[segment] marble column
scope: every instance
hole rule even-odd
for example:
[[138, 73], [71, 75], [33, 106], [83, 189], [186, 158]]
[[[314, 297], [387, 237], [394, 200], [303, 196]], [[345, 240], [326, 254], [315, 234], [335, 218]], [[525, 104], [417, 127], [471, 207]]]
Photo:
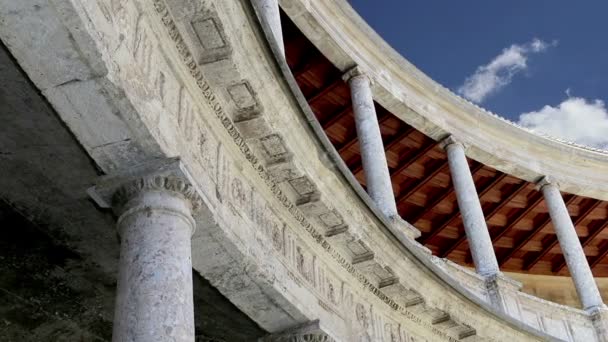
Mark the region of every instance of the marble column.
[[348, 83], [350, 87], [353, 108], [357, 133], [361, 154], [362, 163], [365, 176], [367, 191], [369, 195], [381, 212], [391, 219], [399, 218], [399, 216], [396, 205], [389, 171], [378, 121], [375, 109], [372, 94], [370, 80], [357, 66], [347, 72], [343, 77]]
[[558, 184], [548, 177], [543, 177], [537, 184], [538, 188], [542, 191], [560, 246], [580, 300], [584, 309], [590, 311], [604, 306], [603, 302], [581, 244], [565, 204], [559, 190]]
[[166, 341], [187, 342], [194, 342], [194, 322], [191, 251], [191, 237], [196, 227], [192, 212], [200, 206], [200, 199], [186, 179], [170, 171], [158, 174], [146, 174], [135, 177], [131, 176], [107, 177], [90, 192], [100, 205], [105, 206], [111, 205], [119, 217], [117, 224], [121, 244], [119, 269], [113, 331], [113, 341], [156, 342]]
[[474, 182], [465, 154], [464, 145], [450, 136], [441, 143], [447, 153], [452, 182], [456, 193], [458, 205], [463, 222], [465, 232], [477, 273], [483, 276], [492, 276], [499, 273], [499, 268], [488, 229]]
[[280, 14], [280, 9], [278, 4], [278, 0], [252, 0], [252, 3], [261, 19], [266, 23], [267, 23], [272, 33], [274, 39], [280, 49], [283, 56], [285, 55]]

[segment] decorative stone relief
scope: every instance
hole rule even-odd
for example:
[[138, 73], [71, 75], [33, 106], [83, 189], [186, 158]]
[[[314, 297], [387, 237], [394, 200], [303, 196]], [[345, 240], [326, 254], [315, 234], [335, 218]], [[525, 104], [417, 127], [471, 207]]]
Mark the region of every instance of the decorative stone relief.
[[237, 121], [241, 121], [251, 119], [253, 115], [258, 115], [261, 110], [259, 102], [248, 81], [243, 81], [238, 83], [228, 86], [227, 91], [231, 99], [239, 110], [235, 113], [234, 120]]
[[129, 182], [120, 187], [115, 193], [113, 197], [113, 205], [119, 207], [123, 206], [128, 201], [141, 192], [150, 191], [170, 191], [181, 194], [183, 196], [191, 203], [192, 209], [195, 211], [201, 207], [201, 199], [196, 190], [183, 179], [173, 176], [152, 176], [150, 177], [143, 177]]
[[229, 97], [236, 109], [233, 115], [233, 119], [240, 132], [248, 139], [258, 138], [271, 133], [271, 129], [266, 119], [262, 115], [262, 107], [255, 92], [248, 81], [244, 80], [227, 86], [227, 92]]
[[348, 230], [348, 226], [345, 223], [340, 213], [335, 210], [333, 210], [326, 213], [319, 215], [319, 221], [326, 227], [325, 236], [328, 237], [336, 236], [336, 235], [344, 233]]
[[305, 176], [296, 179], [292, 179], [288, 181], [289, 183], [301, 198], [308, 199], [316, 195], [316, 188], [313, 182]]
[[335, 340], [323, 331], [320, 327], [318, 321], [313, 321], [313, 322], [302, 325], [289, 330], [270, 335], [262, 338], [260, 342], [335, 342]]
[[191, 211], [196, 211], [202, 207], [202, 200], [199, 193], [192, 185], [191, 177], [188, 172], [184, 169], [179, 158], [169, 158], [165, 159], [154, 160], [122, 173], [118, 172], [111, 176], [102, 177], [95, 186], [88, 189], [88, 193], [101, 207], [108, 208], [113, 207], [120, 211], [127, 202], [142, 192], [151, 191], [170, 191], [180, 195], [187, 199], [191, 206]]
[[232, 51], [230, 44], [226, 35], [222, 24], [213, 5], [207, 1], [193, 2], [185, 0], [168, 0], [166, 3], [171, 12], [176, 17], [176, 24], [180, 31], [185, 33], [185, 37], [191, 49], [198, 64], [205, 64], [228, 58]]
[[282, 138], [279, 134], [271, 134], [260, 139], [261, 144], [268, 164], [272, 164], [283, 163], [291, 160], [291, 153], [287, 149]]

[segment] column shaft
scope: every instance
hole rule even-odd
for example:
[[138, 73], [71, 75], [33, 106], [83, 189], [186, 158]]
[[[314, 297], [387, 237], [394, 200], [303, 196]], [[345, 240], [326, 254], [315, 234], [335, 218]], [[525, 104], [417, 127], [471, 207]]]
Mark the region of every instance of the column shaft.
[[159, 342], [164, 341], [194, 342], [194, 322], [191, 255], [191, 237], [194, 227], [194, 221], [191, 215], [190, 205], [184, 197], [174, 192], [158, 190], [141, 191], [128, 201], [118, 223], [118, 227], [121, 238], [120, 260], [113, 334], [113, 341]]
[[262, 19], [268, 24], [272, 32], [275, 41], [280, 49], [283, 56], [285, 55], [284, 46], [280, 16], [280, 9], [278, 4], [278, 0], [252, 0], [253, 3]]
[[350, 86], [352, 102], [364, 173], [366, 182], [367, 192], [378, 207], [385, 215], [391, 218], [398, 217], [398, 214], [389, 171], [378, 121], [374, 105], [369, 78], [364, 75], [360, 74], [349, 78], [348, 82]]
[[490, 276], [499, 273], [499, 268], [480, 202], [464, 151], [463, 145], [456, 142], [447, 142], [445, 148], [447, 152], [452, 181], [454, 186], [458, 204], [467, 238], [477, 273], [484, 276]]
[[557, 237], [580, 300], [585, 310], [603, 306], [603, 302], [581, 244], [567, 209], [557, 185], [553, 183], [544, 182], [541, 188]]

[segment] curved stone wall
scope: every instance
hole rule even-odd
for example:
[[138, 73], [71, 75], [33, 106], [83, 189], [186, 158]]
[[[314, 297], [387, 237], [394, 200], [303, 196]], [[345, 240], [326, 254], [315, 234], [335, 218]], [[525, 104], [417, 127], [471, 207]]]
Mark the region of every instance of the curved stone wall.
[[[285, 63], [274, 58], [279, 48], [266, 40], [267, 27], [259, 23], [248, 1], [157, 0], [153, 1], [56, 1], [51, 5], [41, 0], [29, 0], [20, 2], [2, 1], [2, 12], [20, 13], [1, 22], [1, 37], [34, 83], [38, 86], [100, 169], [109, 175], [134, 172], [144, 164], [169, 158], [180, 165], [203, 201], [201, 212], [195, 216], [197, 227], [192, 243], [192, 266], [261, 327], [274, 334], [318, 319], [318, 329], [337, 341], [544, 340], [555, 338], [566, 340], [597, 340], [589, 314], [569, 311], [534, 299], [516, 299], [518, 313], [502, 312], [489, 304], [487, 289], [468, 273], [436, 259], [378, 214], [323, 136], [301, 97]], [[525, 311], [546, 310], [536, 327], [526, 316]], [[288, 11], [315, 9], [295, 1], [284, 5]], [[519, 298], [516, 286], [506, 281], [505, 288]]]

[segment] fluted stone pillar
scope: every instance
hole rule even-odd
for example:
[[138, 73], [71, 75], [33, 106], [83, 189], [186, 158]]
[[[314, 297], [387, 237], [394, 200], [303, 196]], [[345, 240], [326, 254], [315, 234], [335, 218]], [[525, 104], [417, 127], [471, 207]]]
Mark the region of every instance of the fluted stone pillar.
[[555, 231], [567, 265], [575, 286], [578, 295], [584, 309], [591, 310], [604, 306], [603, 302], [589, 265], [574, 226], [570, 217], [566, 206], [560, 193], [558, 185], [548, 177], [543, 177], [537, 184], [538, 188], [542, 191]]
[[284, 46], [280, 16], [280, 11], [278, 3], [278, 0], [252, 0], [253, 5], [263, 21], [267, 23], [272, 33], [274, 39], [280, 49], [283, 56], [285, 55]]
[[492, 276], [499, 273], [499, 268], [490, 236], [471, 172], [468, 164], [466, 158], [463, 144], [457, 141], [451, 136], [442, 141], [442, 145], [447, 153], [449, 166], [453, 185], [456, 193], [458, 205], [463, 222], [465, 232], [477, 273], [483, 276]]
[[200, 199], [185, 177], [179, 176], [180, 170], [129, 176], [110, 177], [103, 180], [90, 192], [100, 205], [105, 206], [111, 205], [119, 216], [117, 225], [121, 244], [119, 269], [113, 331], [113, 341], [156, 342], [166, 341], [187, 342], [194, 342], [194, 322], [191, 251], [191, 237], [196, 227], [192, 213], [200, 204]]
[[392, 218], [399, 217], [395, 201], [391, 180], [378, 121], [374, 105], [371, 88], [370, 80], [357, 66], [344, 74], [344, 80], [348, 82], [350, 88], [357, 133], [361, 154], [362, 163], [365, 176], [367, 191], [370, 196], [377, 206], [387, 217]]

